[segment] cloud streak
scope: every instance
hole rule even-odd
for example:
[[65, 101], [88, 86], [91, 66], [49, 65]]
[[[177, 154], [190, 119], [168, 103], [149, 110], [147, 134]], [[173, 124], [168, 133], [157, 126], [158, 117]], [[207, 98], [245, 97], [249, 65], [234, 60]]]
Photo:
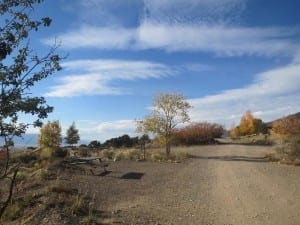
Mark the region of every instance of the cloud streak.
[[[272, 28], [264, 28], [254, 27], [250, 28], [218, 25], [195, 25], [177, 24], [173, 25], [160, 23], [145, 22], [136, 28], [110, 27], [95, 27], [83, 25], [79, 30], [70, 31], [64, 34], [59, 35], [57, 39], [62, 42], [62, 47], [67, 49], [90, 48], [102, 49], [133, 50], [138, 50], [159, 49], [170, 52], [202, 52], [211, 53], [220, 56], [236, 56], [251, 55], [271, 57], [276, 56], [292, 56], [297, 53], [298, 45], [292, 39], [300, 33], [297, 29], [276, 27]], [[51, 38], [43, 41], [49, 44], [54, 42]]]
[[128, 94], [127, 91], [119, 87], [112, 86], [111, 82], [115, 80], [132, 81], [144, 79], [160, 79], [169, 76], [177, 72], [162, 64], [145, 61], [110, 60], [78, 60], [76, 61], [71, 61], [63, 63], [62, 66], [69, 75], [66, 76], [59, 79], [60, 84], [51, 87], [49, 92], [45, 94], [45, 96], [52, 97], [69, 97], [83, 95], [113, 95]]

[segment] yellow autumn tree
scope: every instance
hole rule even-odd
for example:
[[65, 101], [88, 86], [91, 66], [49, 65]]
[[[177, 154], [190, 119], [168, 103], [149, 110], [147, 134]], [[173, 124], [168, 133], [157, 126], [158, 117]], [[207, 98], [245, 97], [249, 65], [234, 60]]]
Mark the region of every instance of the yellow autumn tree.
[[266, 134], [268, 133], [268, 129], [266, 124], [260, 119], [254, 117], [251, 112], [250, 110], [247, 110], [241, 118], [239, 126], [236, 127], [232, 126], [233, 127], [229, 130], [229, 134], [232, 139], [237, 138], [240, 136], [242, 136], [254, 134], [258, 134], [263, 133], [261, 134]]
[[254, 134], [255, 132], [255, 119], [250, 110], [247, 110], [243, 116], [241, 118], [239, 129], [240, 136], [241, 135], [247, 135]]

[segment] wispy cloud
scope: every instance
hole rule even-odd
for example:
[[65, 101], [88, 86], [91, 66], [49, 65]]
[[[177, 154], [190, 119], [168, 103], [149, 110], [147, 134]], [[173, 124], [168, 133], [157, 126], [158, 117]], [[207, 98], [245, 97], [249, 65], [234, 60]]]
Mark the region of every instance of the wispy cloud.
[[139, 27], [138, 36], [138, 47], [142, 49], [160, 48], [169, 51], [191, 51], [210, 52], [217, 55], [230, 56], [255, 55], [266, 56], [289, 55], [294, 54], [294, 52], [297, 47], [293, 42], [288, 40], [288, 38], [293, 36], [297, 31], [293, 29], [281, 28], [254, 28], [232, 27], [217, 25], [213, 26], [201, 25], [170, 25], [145, 23]]
[[[62, 47], [68, 49], [86, 48], [109, 49], [127, 49], [134, 40], [136, 35], [135, 34], [136, 30], [127, 28], [117, 27], [97, 27], [89, 25], [82, 25], [79, 29], [69, 31], [68, 33], [62, 34], [55, 38], [62, 43]], [[44, 39], [43, 42], [52, 46], [54, 38]]]
[[114, 95], [123, 94], [128, 92], [121, 87], [115, 87], [110, 83], [114, 80], [124, 80], [131, 81], [143, 79], [157, 79], [169, 76], [175, 73], [172, 69], [162, 64], [145, 61], [110, 60], [79, 60], [77, 61], [71, 61], [63, 63], [62, 65], [68, 75], [59, 79], [59, 84], [50, 88], [52, 90], [44, 95], [51, 97], [69, 97], [83, 95]]
[[[294, 36], [299, 35], [299, 30], [292, 28], [281, 28], [277, 27], [271, 28], [251, 28], [217, 25], [200, 25], [174, 24], [174, 25], [159, 23], [153, 23], [145, 22], [135, 29], [131, 28], [115, 27], [99, 27], [83, 26], [78, 30], [70, 31], [64, 34], [60, 35], [56, 38], [62, 42], [62, 47], [68, 49], [85, 48], [108, 49], [127, 49], [136, 50], [161, 49], [166, 51], [181, 52], [185, 51], [192, 52], [206, 52], [224, 56], [233, 56], [254, 55], [271, 57], [274, 56], [293, 56], [299, 50], [298, 44], [293, 41]], [[46, 39], [45, 43], [53, 43], [53, 39]]]
[[296, 64], [274, 69], [263, 73], [257, 74], [256, 78], [253, 83], [243, 88], [228, 90], [216, 95], [212, 95], [201, 98], [189, 100], [193, 107], [191, 111], [191, 116], [193, 120], [207, 120], [220, 122], [226, 124], [228, 127], [233, 121], [237, 122], [242, 114], [249, 109], [258, 115], [266, 121], [268, 121], [300, 110], [300, 106], [299, 104], [300, 98], [299, 94], [300, 88], [300, 64]]

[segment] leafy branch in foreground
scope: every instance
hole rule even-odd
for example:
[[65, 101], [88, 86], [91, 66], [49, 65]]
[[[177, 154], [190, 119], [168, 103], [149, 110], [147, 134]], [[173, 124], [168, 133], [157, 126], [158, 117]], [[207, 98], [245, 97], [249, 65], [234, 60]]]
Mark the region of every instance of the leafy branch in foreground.
[[[40, 127], [43, 121], [54, 108], [48, 105], [43, 97], [33, 97], [30, 92], [30, 89], [43, 79], [57, 71], [61, 70], [60, 62], [62, 58], [56, 53], [58, 47], [57, 43], [43, 56], [38, 55], [31, 47], [30, 36], [42, 27], [48, 27], [51, 23], [51, 19], [47, 17], [38, 20], [32, 19], [35, 5], [42, 2], [42, 0], [3, 0], [0, 4], [0, 14], [2, 21], [0, 25], [0, 137], [5, 143], [4, 148], [6, 152], [6, 162], [2, 165], [0, 177], [1, 180], [8, 179], [10, 182], [8, 194], [3, 196], [1, 191], [0, 219], [1, 218], [12, 196], [13, 189], [15, 178], [19, 168], [17, 167], [13, 170], [9, 170], [10, 164], [10, 150], [13, 145], [13, 138], [16, 136], [22, 136], [26, 131], [29, 126]], [[28, 114], [35, 117], [33, 121], [25, 123], [19, 121], [19, 116]], [[6, 196], [6, 200], [1, 201]]]

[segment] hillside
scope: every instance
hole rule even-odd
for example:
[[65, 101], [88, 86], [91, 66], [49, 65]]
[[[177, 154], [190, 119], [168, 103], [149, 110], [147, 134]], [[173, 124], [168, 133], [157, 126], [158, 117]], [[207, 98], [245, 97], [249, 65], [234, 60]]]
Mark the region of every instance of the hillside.
[[[266, 123], [268, 127], [272, 127], [272, 124], [282, 118], [277, 118], [279, 119], [276, 119], [272, 121]], [[294, 116], [300, 118], [300, 112], [296, 112], [298, 113], [287, 115], [290, 116]]]

